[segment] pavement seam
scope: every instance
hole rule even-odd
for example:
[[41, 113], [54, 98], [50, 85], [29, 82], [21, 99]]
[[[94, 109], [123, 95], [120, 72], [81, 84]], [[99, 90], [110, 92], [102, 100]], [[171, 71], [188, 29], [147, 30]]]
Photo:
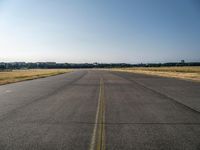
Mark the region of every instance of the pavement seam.
[[199, 114], [200, 112], [199, 111], [188, 106], [178, 101], [171, 97], [166, 94], [164, 94], [154, 89], [147, 86], [142, 83], [129, 78], [125, 78], [125, 77], [118, 74], [112, 73], [113, 74], [118, 76], [122, 78], [135, 83], [148, 90], [156, 94], [164, 97], [168, 99], [169, 100], [173, 101], [173, 102], [182, 106], [186, 109], [190, 110], [191, 111]]
[[104, 123], [106, 122], [101, 123], [87, 122], [82, 122], [74, 121], [62, 123], [63, 122], [44, 122], [46, 123], [40, 122], [32, 122], [28, 121], [30, 122], [18, 122], [18, 124], [30, 124], [47, 125], [65, 125], [69, 124], [80, 125], [93, 125], [97, 124], [98, 125], [102, 124], [107, 125], [138, 125], [136, 124], [141, 125], [200, 125], [200, 122], [188, 122], [190, 123], [186, 122], [108, 122]]
[[63, 91], [64, 88], [64, 90], [72, 88], [71, 85], [72, 85], [76, 82], [82, 79], [88, 72], [83, 72], [85, 73], [81, 74], [82, 75], [74, 79], [68, 83], [63, 85], [63, 86], [60, 87], [48, 94], [35, 99], [33, 99], [33, 100], [18, 107], [12, 110], [7, 113], [6, 113], [1, 116], [0, 117], [0, 121], [4, 121], [5, 120], [10, 116], [14, 115], [19, 111], [20, 111], [24, 108], [28, 106], [33, 104], [34, 103], [39, 101], [42, 100], [46, 99], [50, 97]]

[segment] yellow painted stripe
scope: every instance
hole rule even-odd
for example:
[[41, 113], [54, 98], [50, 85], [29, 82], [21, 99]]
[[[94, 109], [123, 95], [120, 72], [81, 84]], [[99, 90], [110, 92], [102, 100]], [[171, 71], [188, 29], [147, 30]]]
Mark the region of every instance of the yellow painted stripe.
[[99, 96], [97, 110], [96, 114], [95, 123], [95, 124], [92, 137], [90, 146], [90, 150], [105, 150], [105, 106], [104, 89], [104, 83], [102, 78], [101, 77], [100, 82]]

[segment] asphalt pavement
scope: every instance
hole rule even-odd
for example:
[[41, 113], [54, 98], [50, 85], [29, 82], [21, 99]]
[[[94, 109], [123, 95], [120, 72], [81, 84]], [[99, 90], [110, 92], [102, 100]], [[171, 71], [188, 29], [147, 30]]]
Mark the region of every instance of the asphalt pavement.
[[200, 150], [200, 83], [190, 81], [129, 73], [113, 72], [102, 70], [85, 70], [84, 69], [60, 75], [33, 80], [4, 85], [0, 86], [0, 150]]

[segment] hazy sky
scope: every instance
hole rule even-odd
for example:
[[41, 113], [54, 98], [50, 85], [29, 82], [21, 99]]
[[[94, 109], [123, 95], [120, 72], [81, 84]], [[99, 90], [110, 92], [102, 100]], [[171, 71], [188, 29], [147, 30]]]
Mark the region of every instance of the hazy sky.
[[45, 61], [68, 62], [112, 62], [116, 63], [121, 62], [129, 63], [152, 62], [162, 62], [179, 61], [184, 58], [187, 61], [200, 61], [200, 0], [0, 0], [0, 61]]

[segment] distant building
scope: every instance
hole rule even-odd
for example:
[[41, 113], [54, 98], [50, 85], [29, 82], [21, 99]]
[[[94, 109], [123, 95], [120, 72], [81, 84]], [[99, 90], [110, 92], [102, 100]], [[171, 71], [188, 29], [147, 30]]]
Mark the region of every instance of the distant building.
[[95, 66], [98, 66], [98, 63], [96, 62], [92, 64]]
[[185, 62], [185, 60], [181, 60], [181, 63], [184, 64]]

